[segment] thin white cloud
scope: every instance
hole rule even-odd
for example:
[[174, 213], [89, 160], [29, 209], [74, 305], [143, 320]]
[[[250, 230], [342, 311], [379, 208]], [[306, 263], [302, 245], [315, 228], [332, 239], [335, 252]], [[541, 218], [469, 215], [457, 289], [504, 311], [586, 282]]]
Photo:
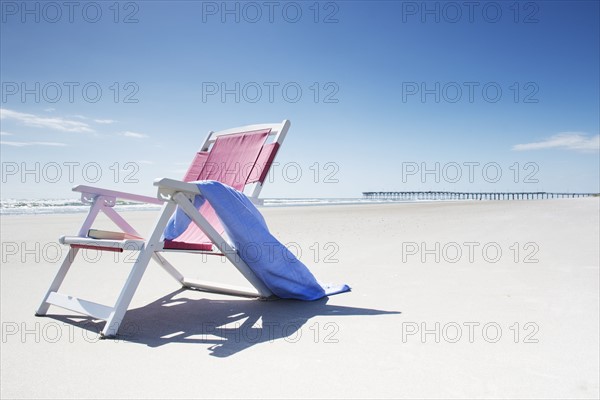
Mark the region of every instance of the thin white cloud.
[[117, 122], [116, 120], [108, 119], [95, 119], [93, 120], [95, 123], [102, 124], [111, 124]]
[[0, 119], [8, 119], [15, 120], [27, 126], [39, 128], [44, 128], [67, 132], [93, 132], [93, 130], [87, 123], [66, 119], [59, 117], [42, 117], [31, 114], [23, 113], [7, 109], [0, 108]]
[[585, 133], [573, 132], [564, 132], [552, 136], [541, 141], [514, 145], [511, 150], [518, 151], [523, 151], [547, 149], [560, 149], [584, 152], [595, 152], [600, 150], [600, 135], [591, 136]]
[[0, 136], [12, 136], [15, 134], [8, 132], [4, 131], [0, 131]]
[[3, 145], [15, 147], [37, 146], [64, 147], [68, 145], [64, 143], [52, 142], [22, 142], [4, 141], [0, 141], [0, 145]]
[[146, 138], [148, 137], [148, 135], [141, 133], [134, 132], [128, 131], [124, 131], [126, 132], [122, 132], [121, 135], [127, 137], [139, 139]]
[[47, 108], [43, 110], [46, 112], [53, 112], [57, 109], [53, 108]]

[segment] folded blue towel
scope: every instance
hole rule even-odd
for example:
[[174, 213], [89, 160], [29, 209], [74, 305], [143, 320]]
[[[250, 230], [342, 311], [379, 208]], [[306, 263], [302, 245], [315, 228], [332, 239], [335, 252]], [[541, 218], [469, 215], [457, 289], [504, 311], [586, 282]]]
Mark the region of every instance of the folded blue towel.
[[[263, 217], [249, 199], [242, 193], [229, 186], [217, 181], [200, 181], [196, 183], [202, 195], [195, 198], [194, 205], [198, 209], [206, 199], [214, 209], [233, 245], [240, 257], [266, 286], [278, 297], [303, 300], [314, 300], [327, 296], [347, 291], [351, 288], [346, 285], [332, 285], [319, 283], [305, 265], [299, 260], [282, 244], [270, 233]], [[179, 207], [168, 224], [164, 232], [164, 239], [174, 239], [186, 230], [191, 220]]]

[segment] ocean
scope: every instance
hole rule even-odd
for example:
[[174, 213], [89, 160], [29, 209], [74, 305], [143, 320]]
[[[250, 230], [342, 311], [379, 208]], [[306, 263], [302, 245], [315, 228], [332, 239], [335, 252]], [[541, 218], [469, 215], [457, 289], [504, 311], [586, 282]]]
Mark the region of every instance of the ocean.
[[[62, 214], [69, 213], [86, 213], [89, 209], [89, 205], [82, 204], [78, 199], [73, 198], [71, 199], [38, 199], [34, 200], [12, 199], [6, 199], [0, 200], [0, 215]], [[350, 198], [265, 198], [262, 207], [310, 206], [329, 205], [371, 204], [394, 203], [408, 203], [430, 201], [437, 201], [435, 200], [414, 200], [380, 199]], [[115, 208], [116, 211], [144, 211], [159, 210], [161, 206], [155, 205], [123, 201], [117, 201]]]

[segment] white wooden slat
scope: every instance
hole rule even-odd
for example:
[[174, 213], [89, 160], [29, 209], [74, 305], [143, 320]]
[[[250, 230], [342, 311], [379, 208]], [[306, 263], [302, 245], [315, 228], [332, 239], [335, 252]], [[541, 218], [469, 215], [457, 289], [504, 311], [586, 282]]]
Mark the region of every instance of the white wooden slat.
[[256, 290], [249, 288], [206, 281], [184, 279], [182, 284], [187, 287], [200, 290], [214, 293], [227, 294], [236, 296], [251, 297], [262, 297]]
[[113, 311], [113, 308], [100, 304], [55, 292], [52, 292], [48, 297], [47, 302], [51, 304], [82, 314], [90, 316], [98, 319], [107, 320]]

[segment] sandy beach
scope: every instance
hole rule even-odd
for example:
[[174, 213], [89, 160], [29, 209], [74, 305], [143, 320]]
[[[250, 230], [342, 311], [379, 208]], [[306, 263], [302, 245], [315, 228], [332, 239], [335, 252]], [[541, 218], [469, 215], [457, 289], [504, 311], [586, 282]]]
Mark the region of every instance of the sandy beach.
[[[314, 302], [254, 300], [180, 289], [179, 284], [151, 262], [123, 322], [122, 335], [115, 340], [98, 340], [102, 323], [51, 306], [49, 317], [34, 317], [34, 312], [67, 250], [56, 242], [59, 235], [76, 234], [85, 214], [2, 216], [1, 316], [2, 322], [1, 367], [1, 398], [553, 398], [599, 398], [599, 212], [600, 198], [530, 201], [485, 201], [267, 208], [261, 209], [273, 234], [295, 252], [321, 282], [348, 283], [353, 291]], [[61, 292], [112, 305], [130, 268], [132, 255], [89, 252], [76, 263]], [[233, 267], [219, 259], [168, 253], [167, 258], [191, 276], [235, 284], [244, 283]], [[125, 214], [141, 232], [148, 232], [157, 214], [142, 210]]]

